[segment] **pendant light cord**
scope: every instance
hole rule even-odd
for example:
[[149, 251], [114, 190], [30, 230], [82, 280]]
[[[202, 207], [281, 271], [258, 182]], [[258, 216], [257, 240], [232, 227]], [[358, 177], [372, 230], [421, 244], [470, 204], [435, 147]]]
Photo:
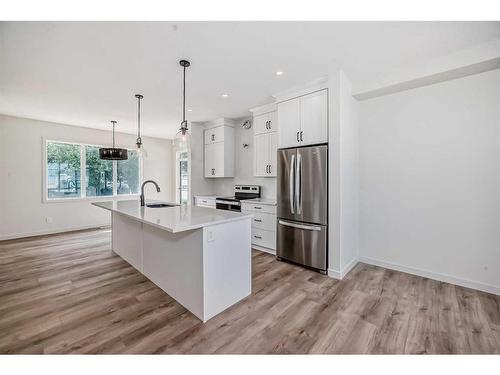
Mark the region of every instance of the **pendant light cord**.
[[185, 116], [186, 110], [185, 106], [186, 90], [186, 76], [185, 74], [186, 70], [186, 66], [184, 66], [183, 69], [183, 125], [185, 121]]
[[141, 138], [140, 128], [141, 114], [141, 99], [142, 98], [138, 97], [138, 138]]
[[113, 150], [115, 147], [115, 127], [116, 121], [112, 120], [114, 121], [111, 121], [112, 125], [112, 138]]

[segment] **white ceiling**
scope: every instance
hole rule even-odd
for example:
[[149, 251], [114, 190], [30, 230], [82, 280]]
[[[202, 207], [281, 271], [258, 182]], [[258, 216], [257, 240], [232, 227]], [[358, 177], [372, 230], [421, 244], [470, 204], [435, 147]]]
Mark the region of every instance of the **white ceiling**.
[[[500, 23], [489, 22], [0, 22], [0, 113], [68, 124], [109, 129], [109, 120], [119, 120], [117, 131], [134, 133], [136, 128], [136, 93], [143, 93], [143, 134], [171, 138], [175, 134], [181, 120], [181, 68], [177, 62], [182, 58], [188, 58], [192, 64], [187, 73], [188, 117], [189, 121], [208, 121], [223, 116], [233, 118], [247, 116], [249, 108], [269, 102], [272, 94], [325, 76], [333, 64], [341, 66], [354, 82], [368, 80], [404, 65], [438, 57], [500, 37]], [[285, 73], [279, 77], [274, 73], [279, 70]], [[225, 100], [221, 96], [224, 92], [230, 95]]]

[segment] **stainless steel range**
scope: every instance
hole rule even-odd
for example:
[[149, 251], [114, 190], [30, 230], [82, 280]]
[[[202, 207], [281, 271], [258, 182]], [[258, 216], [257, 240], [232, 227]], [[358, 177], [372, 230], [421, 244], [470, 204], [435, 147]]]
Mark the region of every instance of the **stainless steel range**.
[[216, 208], [224, 210], [236, 211], [241, 212], [241, 200], [249, 199], [260, 198], [261, 194], [261, 187], [257, 185], [235, 185], [234, 190], [234, 196], [226, 197], [216, 197]]

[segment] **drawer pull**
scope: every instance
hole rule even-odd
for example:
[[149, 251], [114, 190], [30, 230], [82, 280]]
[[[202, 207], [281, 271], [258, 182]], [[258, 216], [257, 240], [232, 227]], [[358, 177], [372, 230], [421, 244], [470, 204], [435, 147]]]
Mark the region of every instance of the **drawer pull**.
[[255, 222], [262, 222], [262, 220], [260, 219], [254, 219]]
[[262, 209], [262, 207], [254, 206], [255, 209]]
[[254, 235], [254, 238], [261, 239], [263, 238], [260, 236]]

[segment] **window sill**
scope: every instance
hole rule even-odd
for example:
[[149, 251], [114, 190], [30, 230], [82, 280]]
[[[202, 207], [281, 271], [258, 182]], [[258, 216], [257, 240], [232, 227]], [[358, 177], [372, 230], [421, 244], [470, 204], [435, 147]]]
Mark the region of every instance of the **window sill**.
[[42, 203], [59, 203], [82, 202], [89, 201], [87, 202], [103, 201], [126, 200], [132, 200], [139, 199], [140, 194], [131, 194], [129, 195], [107, 196], [89, 197], [85, 197], [63, 198], [54, 198], [50, 199], [45, 197], [43, 198]]

